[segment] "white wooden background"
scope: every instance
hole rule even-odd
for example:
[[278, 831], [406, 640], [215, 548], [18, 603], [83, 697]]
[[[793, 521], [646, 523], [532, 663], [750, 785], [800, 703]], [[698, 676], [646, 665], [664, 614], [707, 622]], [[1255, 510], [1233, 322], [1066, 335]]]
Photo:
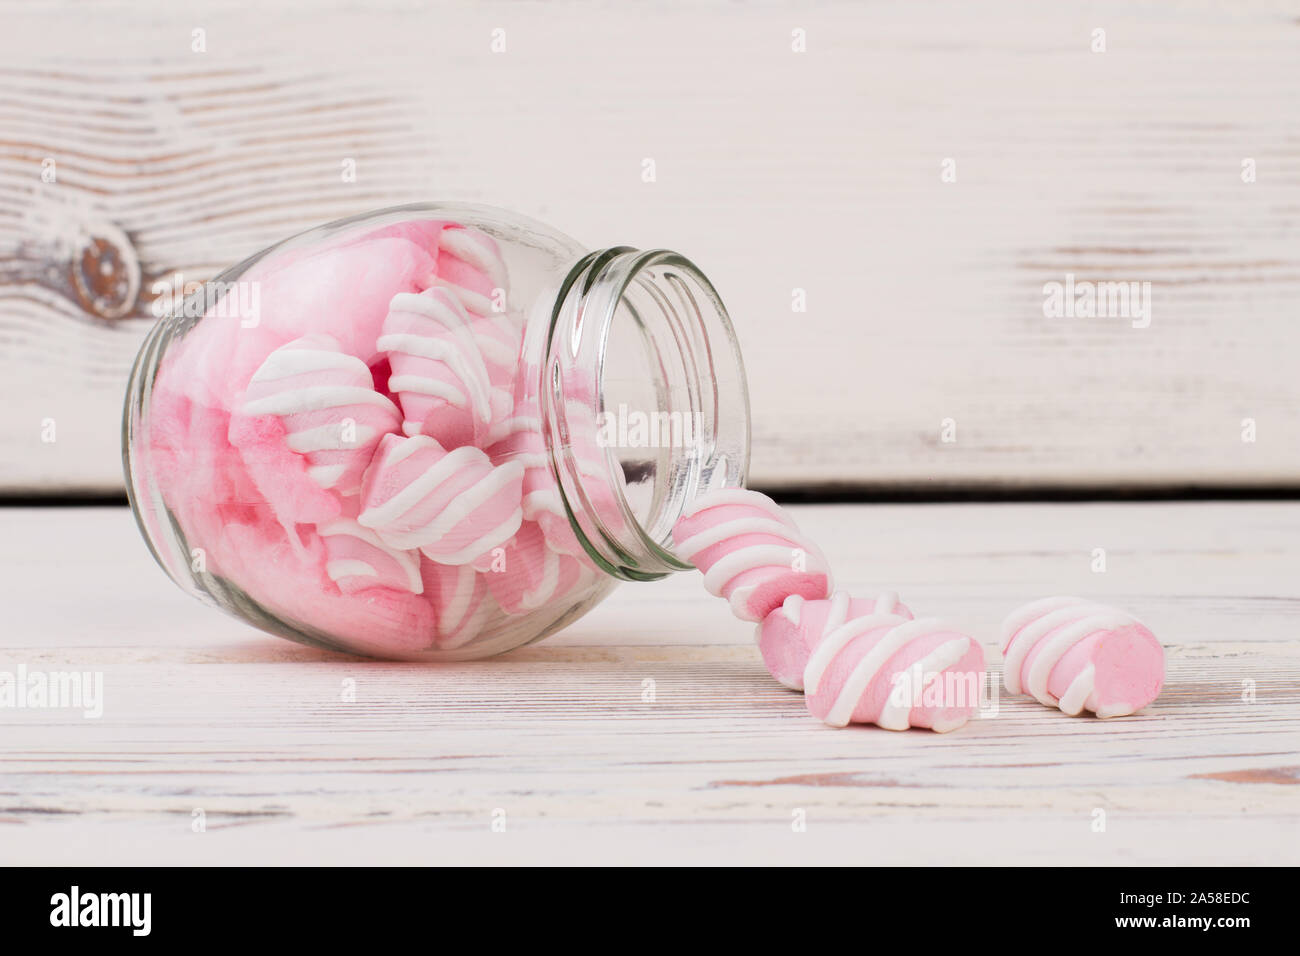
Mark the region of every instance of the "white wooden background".
[[[1144, 619], [1166, 646], [1169, 673], [1163, 695], [1141, 715], [1107, 721], [1069, 717], [1024, 698], [1001, 698], [998, 714], [949, 734], [824, 727], [765, 673], [749, 628], [704, 593], [695, 574], [621, 587], [600, 607], [559, 636], [492, 661], [429, 667], [361, 661], [263, 636], [183, 595], [152, 565], [126, 508], [0, 510], [0, 579], [8, 586], [0, 626], [0, 669], [102, 670], [105, 708], [97, 721], [70, 711], [0, 709], [0, 862], [15, 864], [699, 863], [1300, 865], [1300, 648], [1295, 631], [1300, 602], [1300, 504], [1223, 504], [805, 506], [794, 517], [826, 550], [844, 587], [862, 594], [892, 583], [918, 613], [957, 617], [982, 643], [996, 672], [996, 622], [1022, 601], [1057, 591], [1082, 593], [1123, 606]], [[1108, 548], [1107, 571], [1092, 573], [1090, 551]], [[194, 811], [203, 810], [206, 831], [193, 831]], [[496, 811], [505, 813], [505, 833], [491, 829]], [[343, 700], [344, 682], [355, 681], [355, 701]], [[791, 829], [802, 810], [807, 831]]]
[[[1297, 485], [1300, 465], [1300, 3], [1272, 2], [804, 4], [664, 3], [66, 3], [3, 4], [0, 61], [0, 488], [16, 491], [119, 489], [118, 414], [125, 371], [147, 326], [152, 282], [178, 269], [198, 280], [291, 232], [345, 214], [403, 201], [450, 197], [495, 203], [544, 219], [588, 244], [668, 245], [696, 259], [721, 289], [739, 326], [754, 396], [754, 482], [763, 485]], [[1066, 277], [1153, 283], [1152, 326], [1138, 331], [1119, 319], [1045, 320], [1041, 286]], [[340, 181], [345, 158], [357, 160], [358, 182]], [[791, 312], [793, 289], [806, 290], [807, 313]], [[955, 420], [957, 442], [940, 442], [943, 419]], [[1091, 53], [1094, 28], [1105, 29], [1106, 53]], [[1240, 440], [1244, 418], [1255, 419], [1257, 442]], [[956, 182], [941, 182], [943, 159], [956, 160]], [[206, 52], [192, 52], [192, 30], [205, 30]], [[642, 182], [643, 159], [654, 159], [657, 181]], [[806, 31], [806, 53], [792, 51], [793, 30]], [[1246, 158], [1256, 162], [1257, 182], [1240, 178]], [[54, 160], [57, 182], [41, 182], [44, 161]], [[491, 52], [495, 29], [504, 30], [505, 52]], [[54, 419], [56, 441], [42, 442], [45, 420]]]

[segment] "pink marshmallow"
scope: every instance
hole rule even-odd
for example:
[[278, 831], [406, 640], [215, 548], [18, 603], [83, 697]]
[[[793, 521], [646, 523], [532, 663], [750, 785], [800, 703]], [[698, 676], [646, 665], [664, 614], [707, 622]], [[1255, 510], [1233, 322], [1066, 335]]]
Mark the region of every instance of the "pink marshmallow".
[[[572, 527], [543, 436], [540, 412], [534, 398], [517, 403], [510, 416], [501, 420], [495, 430], [495, 440], [485, 449], [494, 463], [516, 461], [524, 467], [522, 508], [524, 519], [538, 524], [550, 548], [565, 554], [582, 557], [586, 554]], [[581, 506], [584, 512], [598, 517], [612, 535], [620, 533], [626, 524], [619, 505], [619, 491], [612, 483], [622, 480], [622, 472], [607, 462], [604, 452], [596, 445], [594, 416], [589, 425], [572, 429], [567, 443], [560, 442], [556, 450], [562, 463], [571, 455], [582, 480], [582, 489], [588, 500]], [[568, 413], [581, 422], [582, 409], [571, 407]]]
[[251, 377], [240, 414], [248, 419], [274, 415], [283, 422], [287, 450], [305, 457], [308, 477], [321, 487], [332, 489], [343, 495], [354, 494], [381, 438], [397, 427], [398, 411], [387, 398], [374, 391], [371, 370], [357, 358], [340, 351], [336, 341], [320, 333], [299, 338], [274, 350]]
[[1005, 689], [1014, 694], [1028, 693], [1044, 704], [1074, 717], [1086, 710], [1104, 718], [1131, 715], [1156, 700], [1164, 681], [1164, 651], [1154, 635], [1131, 615], [1114, 608], [1073, 597], [1050, 597], [1021, 606], [1002, 623]]
[[[983, 669], [983, 650], [977, 642], [953, 626], [937, 619], [914, 620], [892, 593], [873, 601], [853, 601], [841, 591], [828, 601], [804, 601], [796, 597], [771, 614], [760, 629], [760, 643], [768, 643], [763, 657], [773, 660], [786, 686], [801, 682], [809, 712], [831, 726], [842, 727], [850, 723], [872, 723], [893, 731], [921, 727], [944, 733], [964, 725], [978, 708]], [[806, 651], [802, 674], [794, 678], [792, 670]]]
[[508, 541], [520, 527], [523, 467], [516, 462], [493, 466], [484, 451], [465, 445], [449, 452], [428, 436], [402, 437], [391, 433], [384, 438], [362, 484], [360, 524], [376, 531], [388, 546], [403, 550], [418, 548], [428, 557], [443, 564], [470, 564]]
[[279, 416], [270, 415], [254, 417], [240, 414], [230, 416], [227, 433], [230, 446], [239, 453], [237, 460], [246, 470], [247, 477], [270, 506], [274, 514], [281, 517], [283, 527], [292, 534], [297, 525], [328, 522], [344, 514], [339, 495], [323, 487], [309, 475], [309, 463], [306, 457], [289, 450], [287, 426]]
[[457, 648], [466, 644], [479, 634], [487, 619], [490, 609], [484, 576], [469, 565], [450, 566], [436, 563], [426, 557], [421, 560], [421, 573], [425, 593], [434, 608], [436, 629], [436, 646], [445, 649]]
[[388, 547], [372, 530], [363, 527], [354, 520], [345, 518], [317, 526], [327, 557], [326, 572], [344, 594], [353, 594], [373, 587], [386, 587], [417, 594], [423, 593], [424, 587], [420, 571], [420, 555], [418, 551], [402, 551]]
[[870, 615], [896, 616], [904, 620], [912, 620], [913, 614], [898, 598], [895, 592], [884, 592], [874, 600], [852, 599], [846, 592], [836, 592], [830, 599], [808, 600], [793, 594], [777, 609], [768, 614], [756, 627], [756, 639], [768, 671], [782, 685], [794, 690], [804, 690], [804, 672], [811, 654], [823, 637], [835, 631], [852, 619], [858, 620]]
[[400, 293], [393, 298], [376, 346], [386, 354], [391, 373], [386, 383], [388, 390], [396, 394], [404, 416], [403, 429], [408, 436], [423, 433], [435, 438], [447, 450], [480, 442], [485, 436], [492, 417], [490, 385], [486, 368], [467, 315], [459, 300], [444, 288], [433, 288], [418, 294]]
[[828, 598], [833, 584], [829, 567], [820, 550], [801, 533], [790, 517], [767, 496], [743, 488], [707, 492], [694, 502], [673, 528], [673, 537], [678, 555], [704, 572], [705, 587], [712, 594], [726, 598], [737, 618], [758, 623], [793, 594], [812, 600]]
[[[470, 324], [477, 345], [487, 369], [489, 380], [493, 389], [512, 395], [521, 374], [520, 361], [523, 340], [522, 325], [518, 315], [514, 313], [477, 316], [470, 314]], [[500, 407], [509, 407], [503, 400]]]
[[503, 560], [494, 563], [484, 574], [489, 590], [501, 608], [509, 614], [521, 614], [540, 607], [594, 583], [596, 574], [589, 561], [558, 552], [549, 547], [539, 527], [531, 522], [522, 525], [514, 539], [504, 547]]
[[[508, 271], [496, 241], [480, 230], [452, 224], [447, 226], [438, 236], [438, 272], [435, 285], [458, 299], [468, 314], [478, 348], [486, 365], [492, 387], [510, 394], [519, 371], [519, 360], [523, 337], [523, 324], [521, 316], [506, 299], [509, 283]], [[508, 403], [499, 401], [498, 406], [508, 411]]]
[[508, 310], [509, 303], [503, 301], [509, 286], [507, 268], [496, 241], [480, 230], [450, 223], [438, 235], [438, 268], [436, 285], [445, 288], [460, 300], [468, 312], [478, 316], [500, 315]]

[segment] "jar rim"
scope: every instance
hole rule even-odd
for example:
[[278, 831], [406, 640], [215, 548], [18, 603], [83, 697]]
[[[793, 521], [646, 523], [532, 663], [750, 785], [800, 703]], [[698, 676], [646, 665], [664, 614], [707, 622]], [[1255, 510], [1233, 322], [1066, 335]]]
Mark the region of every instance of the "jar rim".
[[[595, 251], [574, 263], [555, 297], [540, 391], [543, 401], [542, 422], [561, 499], [576, 535], [591, 558], [608, 573], [627, 580], [647, 580], [694, 567], [674, 552], [671, 529], [696, 497], [713, 488], [743, 486], [747, 478], [750, 449], [750, 411], [746, 375], [734, 327], [716, 288], [691, 260], [668, 249], [639, 250], [622, 246]], [[573, 429], [590, 428], [593, 415], [604, 435], [611, 418], [625, 412], [618, 390], [628, 386], [625, 354], [643, 349], [647, 382], [635, 383], [654, 392], [654, 422], [661, 416], [689, 415], [686, 443], [660, 442], [647, 451], [604, 446], [607, 475], [584, 473], [569, 450], [572, 442], [584, 440]], [[590, 377], [592, 386], [581, 415], [571, 414], [576, 383]], [[653, 476], [634, 502], [628, 494], [633, 470], [644, 485], [646, 469]]]

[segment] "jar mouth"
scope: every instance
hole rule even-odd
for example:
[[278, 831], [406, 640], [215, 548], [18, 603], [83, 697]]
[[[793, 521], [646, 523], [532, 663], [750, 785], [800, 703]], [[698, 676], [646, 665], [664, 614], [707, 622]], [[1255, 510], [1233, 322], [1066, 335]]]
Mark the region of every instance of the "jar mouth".
[[742, 486], [747, 479], [750, 445], [750, 414], [745, 371], [733, 325], [720, 297], [705, 275], [688, 259], [670, 250], [617, 247], [588, 254], [571, 268], [555, 299], [541, 387], [543, 428], [562, 499], [576, 535], [591, 558], [608, 573], [627, 580], [648, 580], [693, 567], [674, 552], [671, 529], [693, 500], [709, 489]]

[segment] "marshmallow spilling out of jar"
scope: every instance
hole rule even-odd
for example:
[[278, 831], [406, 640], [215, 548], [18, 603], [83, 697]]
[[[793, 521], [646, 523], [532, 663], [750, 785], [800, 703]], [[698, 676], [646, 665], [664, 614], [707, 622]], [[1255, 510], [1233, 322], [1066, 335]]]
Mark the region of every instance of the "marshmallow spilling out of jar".
[[387, 210], [313, 230], [261, 253], [190, 295], [175, 314], [161, 319], [136, 359], [125, 408], [124, 456], [133, 509], [156, 559], [182, 587], [260, 628], [295, 640], [374, 656], [430, 660], [484, 657], [538, 639], [579, 617], [621, 580], [650, 580], [689, 566], [672, 552], [671, 528], [693, 498], [710, 488], [742, 486], [748, 461], [748, 406], [743, 368], [725, 307], [698, 268], [672, 252], [617, 247], [592, 253], [541, 223], [488, 207], [436, 204]]

